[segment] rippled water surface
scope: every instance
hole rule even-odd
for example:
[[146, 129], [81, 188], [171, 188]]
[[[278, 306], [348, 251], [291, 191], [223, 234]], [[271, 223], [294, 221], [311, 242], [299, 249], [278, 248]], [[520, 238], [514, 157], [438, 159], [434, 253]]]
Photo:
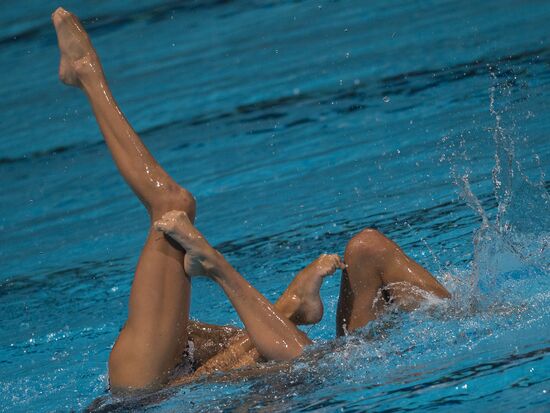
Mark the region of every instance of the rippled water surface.
[[[334, 341], [334, 321], [340, 277], [329, 278], [323, 288], [326, 312], [323, 321], [307, 331], [318, 345], [281, 373], [262, 373], [241, 381], [205, 381], [137, 400], [122, 401], [103, 399], [103, 409], [170, 411], [381, 411], [438, 410], [471, 411], [546, 411], [550, 406], [549, 184], [550, 5], [545, 1], [425, 2], [373, 1], [66, 1], [65, 6], [82, 16], [103, 61], [111, 86], [127, 116], [160, 162], [198, 198], [197, 226], [261, 292], [273, 301], [301, 267], [323, 252], [342, 252], [348, 239], [363, 227], [375, 227], [392, 237], [454, 293], [447, 304], [429, 303], [411, 314], [393, 312], [354, 335]], [[58, 51], [48, 17], [57, 4], [35, 0], [4, 8], [0, 17], [0, 132], [0, 264], [0, 366], [0, 408], [4, 411], [80, 411], [105, 393], [108, 353], [125, 318], [131, 278], [149, 224], [144, 210], [117, 173], [83, 95], [57, 82]], [[192, 316], [210, 323], [240, 323], [222, 291], [205, 279], [193, 280]]]

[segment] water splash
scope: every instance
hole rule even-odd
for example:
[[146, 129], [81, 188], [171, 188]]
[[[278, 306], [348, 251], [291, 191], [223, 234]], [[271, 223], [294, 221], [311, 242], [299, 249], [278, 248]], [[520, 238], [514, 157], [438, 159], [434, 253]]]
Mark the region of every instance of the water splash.
[[[550, 258], [548, 250], [550, 225], [550, 197], [545, 187], [545, 175], [540, 164], [540, 159], [535, 153], [534, 158], [539, 178], [535, 182], [529, 177], [522, 163], [516, 156], [516, 145], [519, 140], [514, 134], [514, 127], [506, 128], [503, 123], [503, 115], [512, 113], [514, 104], [508, 98], [513, 94], [511, 83], [499, 80], [498, 73], [491, 71], [492, 84], [489, 90], [489, 112], [495, 124], [490, 130], [494, 148], [494, 165], [491, 172], [493, 191], [492, 200], [497, 207], [492, 218], [480, 199], [473, 191], [470, 182], [471, 170], [467, 168], [463, 174], [457, 174], [458, 165], [453, 165], [452, 174], [455, 182], [460, 189], [461, 198], [474, 210], [481, 220], [480, 228], [474, 233], [474, 249], [470, 282], [472, 295], [477, 288], [485, 300], [496, 296], [490, 292], [499, 291], [510, 277], [517, 278], [527, 274], [532, 277], [534, 273], [542, 276], [549, 268]], [[464, 139], [461, 139], [460, 146], [465, 147]]]

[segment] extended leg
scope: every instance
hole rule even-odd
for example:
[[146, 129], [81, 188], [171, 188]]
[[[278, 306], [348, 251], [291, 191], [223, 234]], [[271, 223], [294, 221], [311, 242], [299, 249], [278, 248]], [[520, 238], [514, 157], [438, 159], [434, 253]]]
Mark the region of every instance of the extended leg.
[[212, 248], [200, 233], [192, 224], [184, 212], [172, 211], [155, 223], [156, 227], [176, 241], [186, 250], [185, 269], [189, 275], [206, 275], [219, 284], [230, 300], [244, 324], [247, 332], [259, 353], [263, 357], [268, 360], [289, 360], [301, 354], [305, 345], [312, 343], [305, 334], [298, 330], [295, 324], [278, 311], [274, 306], [253, 287], [225, 260], [221, 254]]
[[186, 210], [194, 207], [192, 198], [189, 193], [178, 185], [155, 160], [126, 119], [117, 104], [108, 85], [98, 57], [84, 29], [76, 17], [59, 7], [52, 16], [57, 33], [61, 57], [59, 76], [64, 83], [81, 88], [86, 93], [106, 143], [120, 172], [128, 184], [145, 205], [153, 219], [158, 219], [166, 210], [166, 201], [174, 200], [174, 206], [179, 206], [182, 199], [186, 200]]
[[405, 309], [412, 309], [422, 298], [422, 292], [427, 292], [441, 298], [449, 298], [450, 294], [427, 270], [403, 253], [399, 246], [374, 229], [366, 229], [351, 239], [346, 248], [344, 259], [348, 267], [342, 276], [340, 294], [337, 313], [337, 334], [341, 335], [362, 327], [375, 318], [384, 305], [383, 293], [388, 293], [392, 300]]
[[[183, 269], [184, 251], [157, 231], [150, 230], [146, 243], [138, 263], [130, 295], [128, 320], [112, 350], [109, 361], [109, 373], [113, 388], [141, 388], [155, 386], [166, 381], [185, 348], [189, 305], [190, 283]], [[84, 29], [76, 17], [63, 9], [57, 9], [52, 16], [58, 37], [61, 59], [59, 74], [64, 83], [81, 88], [87, 95], [98, 123], [120, 173], [146, 207], [152, 220], [169, 210], [176, 208], [183, 210], [193, 219], [195, 212], [194, 200], [190, 193], [177, 185], [152, 157], [123, 115], [116, 103], [107, 84], [99, 59]]]

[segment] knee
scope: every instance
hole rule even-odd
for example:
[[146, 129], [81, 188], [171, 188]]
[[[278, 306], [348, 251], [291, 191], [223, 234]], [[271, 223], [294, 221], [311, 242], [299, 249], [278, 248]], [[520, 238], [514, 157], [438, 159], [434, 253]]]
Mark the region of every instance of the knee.
[[153, 220], [159, 219], [165, 213], [173, 210], [184, 211], [192, 222], [194, 222], [196, 211], [196, 201], [191, 192], [177, 185], [173, 185], [165, 189], [155, 200], [155, 203], [151, 207], [150, 213]]
[[395, 249], [395, 244], [380, 232], [374, 229], [367, 228], [354, 236], [348, 243], [345, 250], [344, 260], [348, 265], [354, 262], [368, 262], [372, 263], [382, 260]]

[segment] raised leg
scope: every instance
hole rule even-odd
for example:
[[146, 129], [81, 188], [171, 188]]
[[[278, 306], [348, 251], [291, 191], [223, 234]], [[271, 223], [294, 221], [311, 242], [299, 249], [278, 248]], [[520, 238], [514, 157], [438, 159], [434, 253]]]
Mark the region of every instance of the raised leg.
[[[190, 282], [184, 271], [184, 250], [156, 231], [150, 230], [136, 269], [130, 295], [128, 319], [112, 350], [109, 361], [109, 374], [112, 387], [122, 389], [154, 387], [166, 382], [172, 370], [181, 357], [187, 343], [187, 327], [189, 308]], [[108, 86], [98, 57], [84, 29], [76, 17], [60, 8], [53, 13], [52, 18], [57, 34], [61, 57], [59, 76], [64, 83], [81, 88], [87, 95], [100, 128], [120, 173], [146, 207], [152, 220], [175, 208], [185, 211], [192, 221], [195, 214], [195, 201], [189, 192], [177, 185], [154, 159], [125, 118], [115, 101]]]
[[312, 343], [298, 328], [253, 287], [224, 259], [222, 255], [211, 247], [201, 234], [192, 224], [184, 212], [174, 211], [164, 215], [162, 219], [155, 223], [156, 228], [162, 231], [176, 241], [186, 250], [185, 263], [185, 270], [190, 275], [206, 275], [216, 282], [224, 291], [239, 315], [251, 340], [261, 356], [268, 360], [289, 360], [301, 354], [305, 345]]
[[364, 326], [370, 321], [376, 318], [378, 313], [385, 307], [384, 295], [405, 310], [415, 308], [426, 292], [441, 298], [449, 298], [450, 294], [427, 270], [406, 255], [399, 246], [379, 232], [372, 229], [365, 229], [350, 240], [346, 248], [344, 259], [348, 267], [343, 273], [342, 278], [337, 313], [337, 334], [342, 335]]

